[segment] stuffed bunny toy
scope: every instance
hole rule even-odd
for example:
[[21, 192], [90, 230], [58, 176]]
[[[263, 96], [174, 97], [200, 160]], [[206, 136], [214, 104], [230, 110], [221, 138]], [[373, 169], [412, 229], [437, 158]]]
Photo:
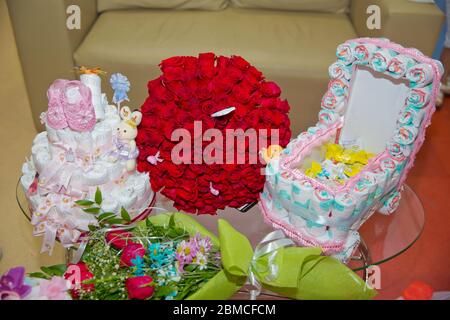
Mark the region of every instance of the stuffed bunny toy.
[[142, 114], [138, 111], [131, 112], [129, 106], [125, 106], [120, 109], [120, 116], [122, 120], [116, 127], [117, 133], [117, 141], [116, 148], [117, 146], [116, 154], [117, 158], [121, 159], [126, 161], [126, 168], [129, 172], [135, 170], [136, 166], [136, 159], [139, 153], [138, 148], [137, 150], [135, 139], [138, 132], [137, 127], [140, 123], [142, 119]]

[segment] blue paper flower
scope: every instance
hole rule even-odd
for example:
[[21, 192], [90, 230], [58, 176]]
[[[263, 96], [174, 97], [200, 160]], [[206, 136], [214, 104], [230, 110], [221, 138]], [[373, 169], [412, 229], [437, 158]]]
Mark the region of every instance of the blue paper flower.
[[129, 99], [127, 95], [127, 91], [128, 93], [130, 89], [130, 83], [127, 77], [121, 74], [121, 73], [111, 74], [110, 82], [111, 86], [114, 91], [113, 99], [113, 103], [115, 103], [119, 104], [123, 101], [129, 101]]
[[143, 276], [144, 274], [144, 269], [143, 271], [144, 265], [144, 261], [142, 257], [138, 255], [137, 254], [135, 258], [131, 260], [131, 262], [135, 267], [134, 275], [137, 276]]
[[175, 252], [173, 248], [169, 245], [162, 245], [159, 243], [153, 243], [149, 245], [148, 250], [148, 254], [150, 259], [152, 263], [150, 267], [150, 268], [154, 269], [158, 269], [165, 265], [172, 263], [175, 258]]
[[178, 292], [176, 290], [174, 291], [173, 291], [165, 297], [165, 300], [172, 300], [177, 296]]

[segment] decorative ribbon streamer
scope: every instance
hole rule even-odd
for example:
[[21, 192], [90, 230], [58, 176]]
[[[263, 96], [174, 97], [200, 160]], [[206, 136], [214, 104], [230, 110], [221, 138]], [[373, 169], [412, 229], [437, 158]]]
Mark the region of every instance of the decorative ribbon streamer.
[[[270, 272], [266, 277], [267, 282], [277, 278], [278, 274], [278, 266], [274, 262], [279, 249], [296, 244], [291, 239], [287, 238], [281, 230], [277, 230], [266, 235], [256, 247], [250, 265], [247, 283], [257, 289], [250, 290], [250, 299], [254, 301], [261, 292], [262, 285], [258, 280], [257, 274], [268, 271]], [[268, 269], [262, 270], [257, 264], [258, 259], [270, 253], [268, 260]]]

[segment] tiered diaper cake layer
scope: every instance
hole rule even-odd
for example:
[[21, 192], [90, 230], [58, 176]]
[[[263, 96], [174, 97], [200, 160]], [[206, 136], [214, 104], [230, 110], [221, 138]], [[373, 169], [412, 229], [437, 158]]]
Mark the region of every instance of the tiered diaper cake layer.
[[121, 122], [118, 108], [107, 103], [105, 95], [101, 95], [100, 76], [93, 74], [81, 76], [82, 81], [56, 80], [48, 90], [49, 110], [41, 116], [47, 130], [38, 134], [33, 142], [31, 158], [23, 164], [21, 182], [29, 202], [35, 235], [44, 235], [43, 251], [52, 251], [55, 239], [59, 240], [66, 248], [78, 241], [82, 232], [87, 231], [89, 225], [97, 225], [97, 219], [95, 214], [85, 212], [75, 201], [85, 199], [94, 199], [97, 188], [102, 192], [101, 211], [117, 214], [120, 218], [120, 212], [122, 208], [126, 209], [133, 220], [146, 212], [154, 198], [149, 181], [148, 174], [140, 173], [126, 168], [128, 157], [121, 155], [122, 142], [118, 135], [118, 126]]
[[[334, 254], [342, 260], [348, 259], [354, 248], [359, 242], [358, 228], [376, 210], [384, 214], [392, 213], [397, 207], [400, 199], [400, 192], [408, 171], [412, 167], [415, 156], [424, 141], [425, 129], [429, 124], [435, 108], [435, 100], [442, 71], [441, 63], [431, 59], [414, 49], [406, 49], [385, 39], [372, 39], [365, 38], [348, 41], [337, 48], [337, 61], [330, 66], [329, 71], [331, 79], [328, 89], [323, 98], [318, 123], [301, 134], [288, 145], [279, 158], [272, 159], [266, 168], [267, 178], [264, 191], [261, 195], [261, 207], [266, 221], [275, 227], [283, 230], [301, 245], [322, 247], [327, 254]], [[352, 87], [352, 78], [358, 67], [363, 67], [392, 78], [402, 80], [409, 84], [406, 100], [397, 119], [394, 135], [386, 143], [385, 149], [372, 157], [359, 173], [347, 179], [341, 185], [305, 175], [306, 164], [322, 157], [326, 145], [339, 142], [340, 135], [345, 125], [347, 105]]]

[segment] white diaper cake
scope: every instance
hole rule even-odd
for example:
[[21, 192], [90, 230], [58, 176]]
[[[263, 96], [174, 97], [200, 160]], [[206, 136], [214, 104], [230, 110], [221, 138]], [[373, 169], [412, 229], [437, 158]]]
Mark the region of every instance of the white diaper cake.
[[[89, 70], [82, 68], [81, 81], [56, 80], [50, 87], [47, 93], [49, 102], [48, 111], [42, 114], [41, 118], [47, 130], [38, 134], [33, 142], [31, 158], [23, 165], [21, 183], [26, 193], [32, 215], [32, 221], [35, 235], [44, 235], [42, 251], [51, 252], [57, 238], [64, 247], [69, 247], [78, 241], [82, 233], [89, 230], [89, 225], [98, 225], [98, 213], [106, 213], [111, 217], [113, 212], [119, 218], [124, 208], [132, 220], [139, 219], [149, 213], [154, 197], [147, 173], [138, 173], [135, 168], [138, 151], [134, 141], [141, 118], [140, 112], [131, 112], [128, 107], [120, 108], [120, 101], [127, 100], [126, 93], [129, 89], [129, 83], [125, 76], [114, 74], [115, 79], [126, 80], [119, 84], [111, 82], [121, 99], [113, 99], [119, 106], [109, 105], [105, 95], [101, 93], [101, 80], [98, 69]], [[100, 192], [102, 198], [97, 207], [88, 212], [74, 201], [84, 200], [95, 202], [95, 194]]]
[[403, 183], [424, 140], [426, 127], [430, 124], [443, 68], [440, 62], [427, 57], [415, 49], [405, 48], [386, 39], [375, 39], [363, 38], [348, 41], [337, 48], [337, 60], [329, 69], [331, 80], [323, 98], [318, 123], [292, 141], [279, 157], [272, 159], [266, 168], [267, 177], [264, 191], [261, 196], [261, 208], [266, 221], [305, 246], [320, 246], [326, 254], [332, 254], [344, 261], [348, 259], [359, 240], [358, 228], [376, 211], [385, 214], [393, 213], [399, 204]]

